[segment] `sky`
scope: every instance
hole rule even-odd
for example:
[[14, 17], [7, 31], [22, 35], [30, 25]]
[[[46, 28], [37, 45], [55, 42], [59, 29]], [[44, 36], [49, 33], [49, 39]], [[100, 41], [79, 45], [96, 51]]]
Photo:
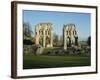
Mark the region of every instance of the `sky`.
[[72, 23], [76, 25], [76, 30], [78, 34], [79, 40], [86, 40], [91, 33], [91, 14], [89, 13], [83, 13], [67, 12], [62, 12], [46, 11], [41, 11], [27, 10], [23, 10], [23, 22], [29, 23], [34, 34], [35, 32], [35, 25], [39, 23], [44, 23], [49, 22], [53, 24], [53, 32], [57, 34], [59, 36], [63, 35], [63, 26], [64, 24], [68, 24]]

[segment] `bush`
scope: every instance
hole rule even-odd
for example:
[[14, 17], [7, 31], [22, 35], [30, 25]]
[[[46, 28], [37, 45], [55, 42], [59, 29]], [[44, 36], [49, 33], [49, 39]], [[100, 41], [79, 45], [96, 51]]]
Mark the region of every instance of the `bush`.
[[32, 55], [36, 55], [36, 50], [37, 52], [38, 46], [36, 45], [23, 45], [23, 54], [26, 55], [30, 55], [28, 54]]

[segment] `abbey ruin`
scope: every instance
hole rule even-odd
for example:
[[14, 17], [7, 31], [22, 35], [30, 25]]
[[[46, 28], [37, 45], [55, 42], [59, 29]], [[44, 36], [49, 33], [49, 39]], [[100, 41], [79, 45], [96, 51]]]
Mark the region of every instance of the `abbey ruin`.
[[76, 26], [73, 24], [66, 24], [65, 26], [64, 24], [63, 31], [63, 39], [64, 45], [64, 49], [67, 49], [67, 47], [77, 46], [78, 44], [78, 37], [76, 29]]
[[[40, 23], [36, 25], [35, 28], [35, 44], [38, 45], [42, 45], [40, 46], [44, 48], [47, 47], [53, 47], [53, 24], [51, 23]], [[64, 49], [67, 49], [67, 47], [77, 46], [78, 44], [78, 34], [77, 33], [75, 24], [64, 24], [63, 29], [63, 45]]]
[[40, 23], [36, 25], [35, 28], [35, 38], [36, 42], [35, 40], [36, 45], [40, 45], [45, 48], [46, 47], [53, 47], [53, 36], [52, 38], [53, 35], [52, 30], [53, 32], [52, 25], [51, 23]]

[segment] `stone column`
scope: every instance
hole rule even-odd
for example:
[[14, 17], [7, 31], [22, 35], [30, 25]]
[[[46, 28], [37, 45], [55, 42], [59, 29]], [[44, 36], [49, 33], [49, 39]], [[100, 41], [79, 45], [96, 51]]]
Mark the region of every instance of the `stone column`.
[[66, 32], [67, 31], [63, 30], [63, 34], [64, 40], [64, 49], [67, 49], [67, 40], [66, 42], [67, 39]]
[[53, 47], [53, 31], [51, 29], [51, 35], [50, 46]]
[[37, 29], [35, 32], [35, 44], [38, 45], [39, 45], [39, 33]]
[[43, 46], [45, 49], [45, 28], [43, 31]]

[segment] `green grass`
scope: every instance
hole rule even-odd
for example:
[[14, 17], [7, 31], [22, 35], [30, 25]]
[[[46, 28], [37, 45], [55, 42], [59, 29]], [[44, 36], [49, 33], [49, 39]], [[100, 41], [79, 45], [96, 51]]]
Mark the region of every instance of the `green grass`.
[[88, 56], [47, 56], [41, 55], [37, 56], [31, 55], [24, 55], [23, 60], [23, 69], [32, 69], [36, 68], [34, 69], [39, 68], [48, 68], [63, 67], [68, 67], [83, 66], [90, 66], [90, 57]]

